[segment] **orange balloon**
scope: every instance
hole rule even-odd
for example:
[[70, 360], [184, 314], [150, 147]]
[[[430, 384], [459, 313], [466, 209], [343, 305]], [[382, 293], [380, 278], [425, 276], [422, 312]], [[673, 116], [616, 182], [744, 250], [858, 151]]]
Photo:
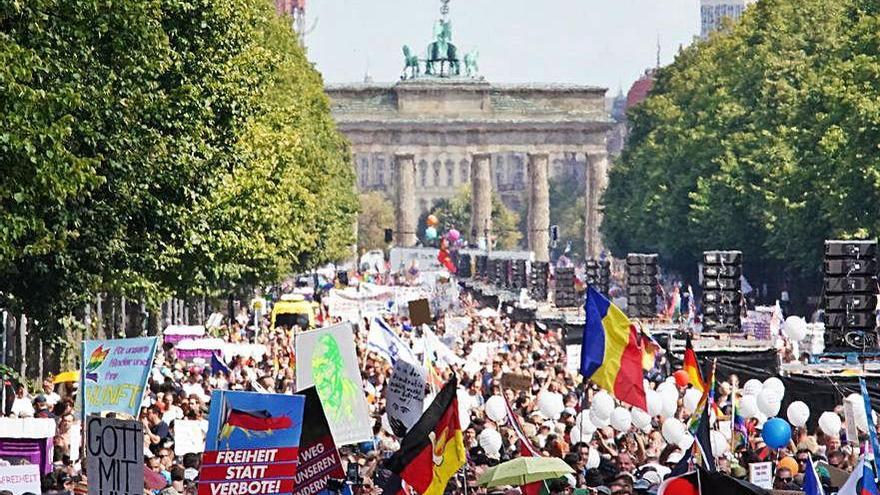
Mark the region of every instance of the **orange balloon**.
[[777, 469], [784, 468], [791, 470], [792, 476], [796, 476], [799, 472], [798, 465], [797, 461], [793, 457], [787, 456], [778, 461]]
[[673, 376], [678, 387], [683, 388], [687, 387], [689, 380], [689, 375], [685, 370], [681, 369], [674, 372]]
[[432, 214], [428, 216], [426, 220], [426, 224], [429, 226], [435, 226], [437, 225], [439, 221], [437, 217]]

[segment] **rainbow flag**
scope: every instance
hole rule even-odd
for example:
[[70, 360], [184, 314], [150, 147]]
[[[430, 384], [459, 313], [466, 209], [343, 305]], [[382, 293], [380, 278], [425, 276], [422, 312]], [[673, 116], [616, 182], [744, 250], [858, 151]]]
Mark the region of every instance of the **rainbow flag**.
[[644, 410], [647, 406], [643, 382], [644, 376], [642, 363], [643, 353], [640, 334], [624, 313], [592, 287], [588, 287], [585, 307], [586, 319], [583, 334], [580, 373], [621, 401]]

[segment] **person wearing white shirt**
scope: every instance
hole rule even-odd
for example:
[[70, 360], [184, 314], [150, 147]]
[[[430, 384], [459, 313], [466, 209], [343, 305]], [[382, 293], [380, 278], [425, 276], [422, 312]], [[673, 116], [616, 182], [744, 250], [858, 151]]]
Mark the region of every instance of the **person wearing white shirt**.
[[46, 404], [50, 410], [61, 400], [61, 396], [54, 391], [55, 386], [54, 381], [50, 378], [48, 378], [43, 381], [43, 394], [46, 400]]
[[28, 395], [27, 390], [24, 384], [18, 384], [16, 388], [15, 398], [14, 399], [11, 410], [12, 415], [19, 417], [33, 417], [35, 413], [31, 397]]

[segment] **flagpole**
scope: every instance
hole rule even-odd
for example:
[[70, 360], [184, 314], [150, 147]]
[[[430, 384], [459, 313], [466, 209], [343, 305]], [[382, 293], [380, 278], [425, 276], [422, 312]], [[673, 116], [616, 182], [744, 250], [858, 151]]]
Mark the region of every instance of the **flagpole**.
[[736, 396], [738, 389], [734, 384], [731, 399], [731, 405], [732, 403], [730, 418], [731, 427], [730, 446], [730, 451], [735, 454], [735, 447], [736, 441], [735, 437], [736, 431], [736, 402], [737, 396]]

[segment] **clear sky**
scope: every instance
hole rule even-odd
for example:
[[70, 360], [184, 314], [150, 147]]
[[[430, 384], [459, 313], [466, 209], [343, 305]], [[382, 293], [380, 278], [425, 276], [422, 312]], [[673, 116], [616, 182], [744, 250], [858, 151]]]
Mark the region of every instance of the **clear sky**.
[[[699, 32], [699, 0], [450, 0], [450, 16], [453, 22], [453, 41], [461, 51], [479, 50], [479, 70], [491, 82], [552, 82], [597, 85], [609, 88], [611, 95], [621, 84], [626, 90], [647, 68], [656, 65], [658, 36], [661, 64], [671, 63], [680, 45], [688, 45]], [[362, 81], [367, 70], [375, 81], [396, 81], [403, 66], [402, 44], [409, 44], [421, 57], [432, 36], [432, 24], [439, 16], [440, 0], [307, 0], [307, 27], [312, 28], [306, 39], [309, 55], [328, 83]]]

